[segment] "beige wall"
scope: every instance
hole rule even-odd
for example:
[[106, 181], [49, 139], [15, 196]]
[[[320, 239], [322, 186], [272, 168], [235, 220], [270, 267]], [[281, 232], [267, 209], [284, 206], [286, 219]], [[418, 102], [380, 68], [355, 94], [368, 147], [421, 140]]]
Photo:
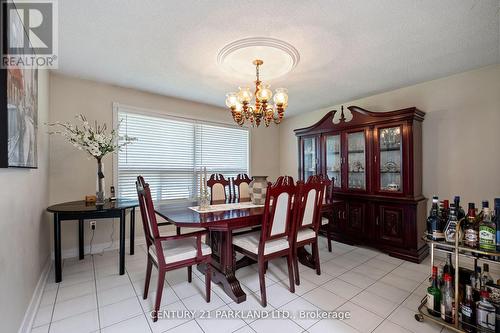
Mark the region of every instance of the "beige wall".
[[48, 241], [50, 226], [45, 210], [48, 203], [48, 138], [42, 124], [47, 121], [49, 110], [49, 76], [47, 71], [39, 70], [38, 139], [38, 169], [0, 169], [1, 198], [0, 203], [0, 306], [0, 321], [2, 325], [2, 332], [16, 332], [19, 328], [38, 281], [49, 257], [49, 245]]
[[[483, 198], [490, 200], [500, 195], [500, 65], [494, 65], [436, 80], [344, 103], [345, 106], [356, 105], [372, 111], [387, 111], [414, 106], [427, 113], [423, 125], [423, 194], [429, 198], [435, 194], [447, 199], [457, 194], [462, 196], [462, 202], [475, 201], [477, 206]], [[340, 106], [336, 105], [331, 107], [286, 119], [280, 126], [280, 173], [296, 176], [298, 172], [297, 142], [293, 129], [310, 126], [319, 120], [328, 111], [334, 109], [340, 110]]]
[[[189, 117], [204, 119], [209, 119], [213, 121], [232, 123], [231, 115], [227, 110], [211, 106], [96, 82], [58, 75], [51, 73], [51, 106], [50, 121], [73, 121], [75, 115], [82, 113], [92, 120], [97, 120], [108, 124], [112, 124], [112, 103], [117, 102], [125, 105], [182, 115]], [[75, 149], [60, 137], [51, 137], [50, 167], [50, 202], [54, 203], [72, 200], [81, 200], [85, 195], [95, 193], [96, 164], [94, 160], [88, 159], [84, 153]], [[251, 130], [250, 172], [254, 175], [267, 175], [270, 179], [274, 179], [278, 176], [279, 168], [279, 131], [277, 127]], [[63, 251], [77, 248], [77, 230], [75, 222], [62, 223], [62, 243]], [[111, 233], [111, 224], [98, 222], [95, 236], [94, 244], [109, 242]], [[112, 157], [106, 157], [104, 161], [107, 191], [112, 184]], [[85, 228], [86, 232], [86, 246], [90, 238], [89, 228]], [[138, 233], [143, 229], [138, 226]], [[118, 234], [116, 227], [115, 240]], [[141, 235], [139, 240], [143, 240]]]

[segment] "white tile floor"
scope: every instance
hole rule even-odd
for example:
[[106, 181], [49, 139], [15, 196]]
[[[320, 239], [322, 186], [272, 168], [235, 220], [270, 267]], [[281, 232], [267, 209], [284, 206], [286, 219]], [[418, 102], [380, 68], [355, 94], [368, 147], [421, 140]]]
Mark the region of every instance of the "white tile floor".
[[247, 295], [247, 301], [239, 304], [234, 303], [217, 285], [213, 285], [211, 303], [204, 302], [204, 279], [195, 268], [192, 284], [187, 283], [187, 269], [167, 273], [162, 302], [162, 310], [210, 310], [213, 316], [228, 310], [286, 310], [293, 314], [301, 310], [350, 311], [352, 318], [344, 320], [294, 318], [290, 319], [232, 319], [180, 318], [160, 319], [154, 324], [149, 317], [149, 312], [152, 308], [156, 291], [157, 275], [154, 268], [148, 300], [142, 300], [146, 260], [145, 247], [137, 246], [135, 255], [126, 257], [126, 274], [122, 276], [117, 275], [118, 251], [107, 252], [102, 255], [86, 256], [84, 260], [68, 259], [63, 262], [63, 282], [55, 285], [53, 271], [49, 277], [31, 332], [73, 332], [118, 332], [122, 333], [159, 332], [239, 332], [312, 332], [374, 332], [378, 333], [411, 332], [415, 333], [440, 332], [441, 328], [425, 322], [421, 324], [413, 319], [417, 306], [425, 294], [429, 269], [428, 259], [419, 265], [396, 259], [372, 250], [333, 242], [334, 253], [327, 252], [325, 239], [321, 238], [322, 275], [318, 277], [312, 269], [301, 266], [301, 285], [296, 287], [296, 294], [288, 292], [288, 279], [285, 260], [273, 260], [266, 275], [268, 308], [261, 308], [259, 301], [260, 297], [257, 271], [254, 265], [238, 270], [237, 275]]

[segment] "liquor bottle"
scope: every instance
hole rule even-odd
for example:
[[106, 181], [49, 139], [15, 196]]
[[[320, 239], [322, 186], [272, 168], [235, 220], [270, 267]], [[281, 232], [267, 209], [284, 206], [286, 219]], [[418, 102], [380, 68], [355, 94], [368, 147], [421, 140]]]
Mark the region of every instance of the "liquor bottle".
[[474, 203], [469, 203], [469, 207], [465, 222], [464, 229], [464, 244], [469, 247], [473, 248], [477, 248], [479, 243], [478, 230], [478, 226], [476, 223], [476, 214], [475, 207]]
[[449, 207], [449, 200], [443, 200], [440, 204], [440, 209], [439, 214], [440, 212], [441, 223], [443, 230], [448, 220], [449, 212], [450, 208]]
[[482, 220], [479, 225], [479, 246], [481, 250], [494, 252], [496, 248], [496, 224], [492, 220], [491, 212], [488, 207], [484, 207], [482, 213]]
[[432, 204], [429, 216], [427, 219], [427, 226], [428, 238], [435, 241], [444, 241], [444, 233], [439, 214], [439, 201], [437, 196], [433, 196]]
[[472, 293], [473, 293], [472, 286], [470, 285], [466, 285], [466, 293], [464, 301], [461, 305], [462, 328], [465, 332], [470, 333], [476, 333], [476, 308]]
[[432, 284], [427, 289], [427, 309], [429, 314], [436, 317], [440, 317], [441, 290], [438, 285], [437, 272], [437, 266], [432, 266]]
[[460, 205], [460, 196], [455, 196], [454, 199], [454, 204], [456, 209], [456, 213], [458, 221], [459, 221], [466, 216], [466, 215], [463, 209]]
[[482, 203], [481, 211], [477, 214], [476, 218], [478, 221], [482, 221], [483, 217], [483, 214], [484, 208], [489, 208], [489, 204], [488, 200], [483, 200]]
[[477, 304], [477, 324], [478, 332], [495, 332], [495, 325], [496, 317], [495, 308], [489, 301], [489, 292], [483, 289], [480, 294], [480, 300]]
[[500, 251], [500, 198], [495, 198], [494, 201], [495, 208], [495, 213], [494, 220], [496, 227], [496, 250], [499, 251]]
[[457, 217], [456, 212], [455, 204], [451, 204], [450, 207], [450, 211], [447, 223], [444, 231], [445, 237], [446, 242], [453, 243], [455, 243], [455, 238], [458, 234], [459, 239], [459, 243], [461, 239], [461, 235], [460, 231], [457, 235], [457, 228], [456, 228], [458, 221]]
[[443, 268], [443, 275], [444, 277], [447, 273], [448, 274], [453, 278], [455, 273], [455, 270], [452, 263], [452, 258], [451, 253], [448, 253], [447, 256], [446, 262]]
[[452, 287], [452, 277], [448, 274], [444, 274], [444, 279], [445, 283], [442, 294], [440, 308], [441, 314], [441, 318], [445, 321], [449, 323], [454, 323], [455, 311], [454, 291]]
[[481, 287], [482, 289], [486, 289], [486, 285], [494, 283], [493, 282], [493, 280], [489, 272], [489, 265], [486, 263], [484, 263], [483, 266], [483, 272], [481, 276]]

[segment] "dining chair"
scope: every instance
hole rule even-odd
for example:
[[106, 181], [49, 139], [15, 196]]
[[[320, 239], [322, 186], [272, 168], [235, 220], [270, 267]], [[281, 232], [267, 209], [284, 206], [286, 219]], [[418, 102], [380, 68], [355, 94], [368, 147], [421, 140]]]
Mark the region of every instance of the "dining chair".
[[296, 192], [294, 202], [294, 234], [293, 251], [295, 279], [295, 284], [300, 285], [300, 281], [298, 265], [298, 248], [307, 245], [311, 245], [312, 254], [317, 275], [321, 275], [319, 256], [318, 236], [321, 213], [321, 209], [323, 202], [323, 197], [325, 186], [325, 181], [320, 176], [311, 176], [306, 183], [302, 181], [297, 182]]
[[323, 212], [321, 218], [321, 226], [324, 230], [327, 238], [328, 250], [330, 252], [332, 252], [332, 238], [333, 240], [332, 229], [333, 223], [335, 223], [334, 219], [333, 206], [333, 186], [335, 179], [333, 177], [331, 181], [327, 175], [323, 179], [325, 184], [324, 185], [323, 205], [330, 205], [333, 207], [327, 211]]
[[[210, 188], [211, 194], [211, 203], [219, 201], [227, 201], [228, 197], [228, 191], [231, 198], [231, 191], [230, 182], [224, 178], [223, 174], [212, 174], [207, 182], [207, 186]], [[229, 190], [226, 192], [226, 188]]]
[[250, 192], [249, 185], [251, 181], [250, 177], [246, 174], [238, 174], [236, 178], [233, 181], [233, 194], [236, 200], [239, 201], [246, 201], [250, 200]]
[[211, 284], [211, 248], [202, 242], [202, 236], [206, 234], [206, 231], [199, 231], [169, 236], [161, 236], [159, 230], [153, 203], [149, 186], [144, 180], [142, 176], [138, 176], [136, 185], [141, 215], [147, 247], [147, 264], [146, 275], [143, 298], [147, 299], [153, 264], [158, 270], [158, 278], [155, 305], [152, 313], [153, 321], [157, 321], [166, 272], [184, 267], [188, 267], [188, 282], [191, 283], [192, 279], [192, 265], [205, 264], [206, 266], [205, 278], [206, 296], [206, 302], [210, 302]]
[[292, 177], [281, 177], [272, 185], [268, 185], [262, 220], [262, 226], [261, 230], [239, 235], [233, 236], [233, 249], [257, 261], [261, 296], [261, 306], [267, 307], [267, 301], [265, 281], [265, 277], [267, 262], [272, 259], [286, 256], [289, 276], [289, 289], [293, 294], [295, 290], [293, 275], [293, 235], [292, 231], [293, 212], [292, 207], [293, 197], [295, 193], [295, 186]]

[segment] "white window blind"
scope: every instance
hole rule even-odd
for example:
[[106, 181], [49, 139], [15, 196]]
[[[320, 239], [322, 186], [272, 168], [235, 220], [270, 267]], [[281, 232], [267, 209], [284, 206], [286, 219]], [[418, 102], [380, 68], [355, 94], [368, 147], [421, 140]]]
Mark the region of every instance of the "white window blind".
[[221, 173], [226, 177], [232, 177], [240, 173], [248, 173], [249, 133], [247, 129], [230, 127], [188, 119], [157, 115], [150, 115], [129, 111], [121, 107], [118, 112], [118, 119], [121, 123], [119, 130], [119, 136], [127, 135], [138, 139], [118, 153], [117, 163], [118, 195], [124, 198], [136, 198], [135, 180], [139, 174], [150, 184], [153, 200], [184, 199], [194, 198], [199, 190], [199, 167], [207, 167], [207, 174]]

